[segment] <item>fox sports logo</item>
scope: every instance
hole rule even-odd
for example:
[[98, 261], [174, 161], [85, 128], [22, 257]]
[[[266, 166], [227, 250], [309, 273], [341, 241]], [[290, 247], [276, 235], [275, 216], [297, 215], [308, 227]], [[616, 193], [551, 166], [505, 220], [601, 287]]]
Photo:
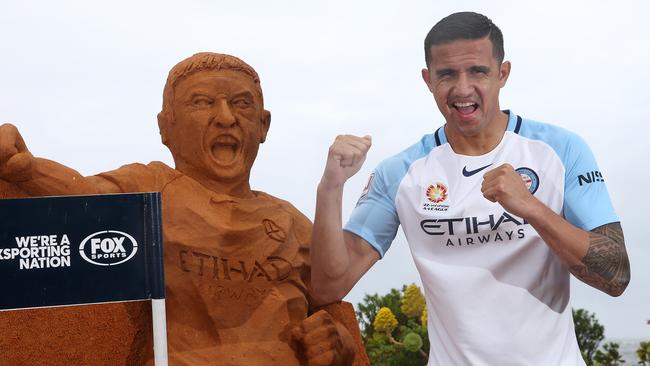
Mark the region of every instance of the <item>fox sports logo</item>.
[[134, 257], [138, 249], [138, 245], [135, 239], [130, 235], [120, 231], [106, 230], [94, 233], [86, 237], [81, 243], [79, 249], [80, 254], [83, 259], [92, 264], [102, 266], [109, 266], [118, 265], [127, 261]]

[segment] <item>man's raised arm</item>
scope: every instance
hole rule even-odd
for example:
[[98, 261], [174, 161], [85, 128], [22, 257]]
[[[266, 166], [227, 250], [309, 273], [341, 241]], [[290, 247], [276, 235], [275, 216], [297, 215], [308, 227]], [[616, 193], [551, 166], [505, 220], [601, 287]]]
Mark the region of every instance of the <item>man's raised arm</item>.
[[111, 193], [119, 193], [119, 188], [114, 184], [100, 177], [83, 177], [77, 171], [50, 160], [34, 157], [28, 150], [24, 141], [17, 128], [11, 124], [1, 124], [0, 129], [0, 179], [12, 184], [31, 196], [68, 195]]
[[603, 225], [588, 232], [575, 226], [554, 212], [534, 197], [527, 189], [519, 176], [510, 165], [505, 164], [484, 174], [482, 189], [484, 196], [492, 202], [498, 202], [508, 211], [527, 220], [539, 234], [547, 245], [552, 249], [567, 266], [570, 272], [583, 282], [612, 296], [620, 296], [626, 288], [630, 280], [630, 265], [625, 246], [622, 228], [619, 222], [614, 222]]
[[329, 150], [325, 170], [317, 191], [317, 199], [312, 238], [311, 257], [312, 257], [311, 276], [314, 298], [320, 305], [340, 300], [344, 297], [361, 277], [379, 258], [377, 251], [363, 239], [342, 229], [342, 197], [344, 184], [352, 176], [358, 172], [365, 160], [367, 152], [372, 144], [370, 136], [360, 137], [347, 135], [337, 137]]

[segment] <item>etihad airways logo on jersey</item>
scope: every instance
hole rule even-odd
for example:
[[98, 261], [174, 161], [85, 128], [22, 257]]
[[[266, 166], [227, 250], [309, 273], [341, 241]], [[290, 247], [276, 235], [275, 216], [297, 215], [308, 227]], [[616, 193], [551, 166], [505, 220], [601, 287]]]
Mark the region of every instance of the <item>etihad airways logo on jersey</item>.
[[476, 216], [470, 217], [427, 219], [420, 222], [421, 229], [428, 235], [439, 236], [448, 236], [446, 246], [458, 246], [478, 244], [484, 244], [490, 242], [498, 242], [509, 241], [515, 239], [522, 239], [526, 236], [523, 228], [516, 228], [519, 226], [528, 225], [527, 221], [512, 215], [504, 211], [499, 217], [491, 213], [487, 218], [480, 218]]

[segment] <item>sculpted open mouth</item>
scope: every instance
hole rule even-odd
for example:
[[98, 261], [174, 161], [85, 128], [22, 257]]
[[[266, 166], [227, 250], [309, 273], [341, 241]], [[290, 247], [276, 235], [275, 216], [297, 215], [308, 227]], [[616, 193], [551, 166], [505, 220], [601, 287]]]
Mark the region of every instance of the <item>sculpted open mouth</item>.
[[477, 103], [473, 102], [455, 102], [451, 105], [462, 115], [468, 115], [472, 113], [477, 110], [479, 106]]
[[215, 138], [212, 142], [211, 147], [211, 151], [213, 159], [218, 163], [222, 165], [229, 165], [236, 161], [238, 154], [240, 150], [240, 141], [235, 137], [231, 135], [220, 135]]

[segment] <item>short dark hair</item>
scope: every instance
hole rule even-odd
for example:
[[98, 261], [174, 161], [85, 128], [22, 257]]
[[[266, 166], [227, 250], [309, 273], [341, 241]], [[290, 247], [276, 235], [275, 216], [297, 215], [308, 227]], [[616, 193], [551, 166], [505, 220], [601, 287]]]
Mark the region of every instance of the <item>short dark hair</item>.
[[425, 60], [427, 67], [431, 61], [430, 49], [433, 45], [437, 45], [447, 43], [458, 40], [476, 40], [488, 36], [493, 46], [493, 54], [499, 64], [503, 61], [504, 57], [503, 36], [501, 31], [487, 16], [474, 12], [459, 12], [450, 15], [442, 19], [432, 27], [425, 38], [424, 44]]
[[172, 104], [174, 99], [175, 87], [179, 81], [195, 73], [203, 71], [211, 71], [228, 70], [240, 72], [249, 77], [255, 85], [263, 107], [263, 96], [259, 77], [256, 71], [242, 60], [234, 56], [223, 54], [208, 52], [200, 52], [183, 60], [174, 66], [170, 71], [165, 85], [163, 91], [163, 104], [161, 114], [167, 116], [171, 116], [172, 110]]

